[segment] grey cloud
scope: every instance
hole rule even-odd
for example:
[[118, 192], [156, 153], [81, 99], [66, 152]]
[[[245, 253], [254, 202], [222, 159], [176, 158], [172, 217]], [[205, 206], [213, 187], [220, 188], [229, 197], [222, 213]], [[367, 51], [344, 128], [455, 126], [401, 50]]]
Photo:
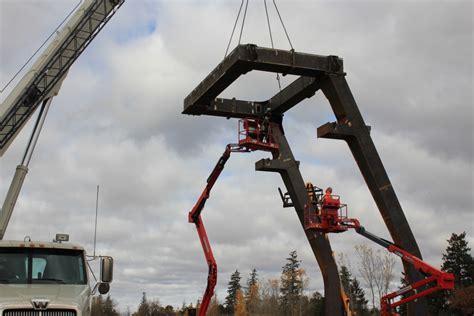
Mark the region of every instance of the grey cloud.
[[[72, 68], [59, 96], [55, 99], [6, 237], [20, 240], [27, 234], [38, 240], [50, 240], [56, 231], [70, 232], [72, 239], [92, 251], [96, 184], [101, 186], [98, 241], [98, 251], [116, 258], [116, 275], [111, 294], [120, 301], [119, 309], [135, 308], [143, 291], [167, 304], [179, 305], [195, 301], [204, 292], [207, 269], [195, 229], [187, 220], [187, 214], [200, 193], [207, 177], [227, 143], [235, 139], [236, 120], [181, 116], [183, 98], [221, 61], [239, 2], [131, 2], [127, 1], [103, 32]], [[337, 54], [344, 58], [350, 86], [368, 124], [373, 126], [372, 135], [425, 257], [437, 265], [450, 233], [465, 230], [473, 236], [472, 217], [472, 112], [472, 37], [472, 20], [469, 15], [470, 3], [358, 2], [283, 2], [279, 6], [296, 50], [321, 54]], [[237, 267], [244, 278], [254, 266], [261, 274], [261, 279], [278, 276], [289, 252], [296, 248], [312, 280], [310, 290], [322, 290], [322, 278], [293, 209], [282, 209], [276, 187], [284, 187], [278, 174], [254, 172], [254, 162], [267, 154], [255, 153], [247, 155], [233, 155], [212, 193], [203, 215], [219, 266], [218, 296], [223, 300], [230, 275]], [[351, 214], [359, 217], [372, 232], [388, 238], [388, 233], [348, 148], [343, 142], [316, 139], [315, 127], [334, 119], [327, 100], [319, 93], [285, 115], [285, 130], [305, 178], [321, 186], [332, 185], [349, 205]], [[236, 83], [225, 95], [264, 99], [278, 91], [274, 75], [252, 75]], [[28, 24], [9, 18], [8, 25], [17, 25], [17, 38], [38, 38], [51, 27], [42, 21], [63, 17], [56, 2], [44, 8], [32, 7], [23, 8], [27, 17], [42, 9], [44, 20]], [[27, 127], [0, 162], [0, 196], [4, 197], [15, 166], [21, 157], [29, 132]], [[243, 41], [270, 46], [262, 8], [256, 3], [249, 15]], [[23, 58], [11, 52], [31, 49], [2, 31], [2, 76], [16, 67], [4, 68], [5, 58], [12, 66]], [[366, 242], [352, 231], [338, 236], [330, 236], [334, 252], [354, 255], [353, 245]], [[284, 36], [272, 15], [276, 45], [287, 49]], [[2, 2], [2, 23], [6, 20]], [[284, 85], [292, 78], [282, 78]], [[446, 217], [449, 211], [458, 215]]]

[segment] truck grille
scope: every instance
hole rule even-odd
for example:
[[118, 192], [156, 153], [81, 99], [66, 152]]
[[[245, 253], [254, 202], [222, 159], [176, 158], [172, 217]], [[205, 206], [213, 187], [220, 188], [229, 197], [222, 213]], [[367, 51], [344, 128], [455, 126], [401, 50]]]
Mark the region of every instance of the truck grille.
[[4, 311], [3, 316], [76, 316], [76, 311], [72, 310], [60, 309], [53, 309], [41, 311], [30, 309], [11, 309], [13, 310], [8, 310]]

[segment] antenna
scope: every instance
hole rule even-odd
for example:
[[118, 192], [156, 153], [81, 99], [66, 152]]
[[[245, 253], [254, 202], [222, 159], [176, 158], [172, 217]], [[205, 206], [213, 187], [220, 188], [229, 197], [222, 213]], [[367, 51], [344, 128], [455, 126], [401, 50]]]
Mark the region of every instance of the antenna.
[[96, 255], [96, 245], [97, 227], [98, 210], [99, 194], [99, 185], [97, 185], [96, 203], [96, 207], [95, 222], [94, 240], [94, 245], [93, 256], [95, 259]]

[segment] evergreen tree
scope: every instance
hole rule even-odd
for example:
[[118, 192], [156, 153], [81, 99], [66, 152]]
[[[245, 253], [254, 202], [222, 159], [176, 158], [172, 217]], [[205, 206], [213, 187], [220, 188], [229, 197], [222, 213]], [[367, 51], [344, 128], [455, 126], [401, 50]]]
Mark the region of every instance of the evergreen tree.
[[257, 313], [259, 308], [260, 303], [259, 288], [258, 277], [255, 267], [250, 274], [249, 278], [247, 280], [247, 287], [245, 295], [245, 299], [248, 312], [251, 314]]
[[300, 261], [298, 260], [296, 251], [292, 251], [287, 259], [288, 262], [282, 267], [283, 269], [281, 278], [280, 297], [280, 301], [281, 309], [285, 315], [293, 315], [297, 314], [298, 309], [300, 300], [302, 296], [303, 286], [302, 273], [300, 273]]
[[351, 308], [355, 316], [356, 315], [361, 316], [365, 315], [369, 315], [369, 311], [367, 306], [368, 302], [368, 301], [365, 297], [365, 293], [364, 291], [360, 286], [359, 282], [355, 276], [351, 281], [350, 283], [351, 303]]
[[116, 304], [110, 296], [109, 294], [106, 299], [103, 303], [103, 309], [102, 307], [103, 314], [101, 315], [106, 316], [118, 316], [119, 314], [115, 308]]
[[340, 278], [342, 289], [346, 295], [349, 300], [351, 309], [354, 301], [354, 297], [351, 291], [351, 287], [352, 277], [351, 273], [348, 268], [344, 265], [341, 265], [340, 268], [339, 275], [340, 273]]
[[470, 252], [471, 248], [468, 247], [468, 243], [465, 238], [467, 234], [464, 232], [458, 235], [453, 233], [448, 241], [448, 246], [444, 255], [443, 253], [443, 259], [442, 270], [453, 273], [455, 277], [455, 284], [456, 288], [465, 288], [474, 284], [474, 260]]
[[258, 283], [258, 275], [255, 268], [254, 268], [250, 274], [248, 279], [247, 280], [247, 284], [246, 297], [248, 297], [250, 290], [251, 287], [257, 285]]
[[139, 306], [138, 311], [134, 314], [137, 316], [150, 316], [151, 314], [150, 306], [147, 299], [146, 294], [146, 292], [143, 292], [142, 298], [140, 303]]
[[340, 276], [341, 284], [345, 292], [348, 297], [351, 297], [350, 292], [350, 286], [352, 278], [351, 272], [349, 270], [345, 265], [342, 265], [340, 268], [340, 273], [339, 271]]
[[228, 293], [227, 297], [225, 299], [226, 310], [233, 315], [234, 311], [234, 307], [236, 302], [237, 294], [238, 291], [241, 290], [240, 279], [241, 281], [240, 273], [237, 269], [231, 276], [230, 282], [228, 284], [228, 289], [227, 293]]
[[[471, 248], [468, 247], [468, 243], [466, 240], [466, 233], [464, 232], [458, 235], [453, 233], [448, 241], [448, 245], [446, 251], [442, 258], [443, 262], [441, 268], [447, 272], [453, 273], [455, 277], [455, 287], [454, 291], [448, 291], [438, 292], [430, 298], [430, 311], [435, 314], [440, 313], [448, 313], [451, 315], [464, 315], [464, 310], [469, 310], [470, 308], [474, 308], [472, 298], [469, 303], [469, 295], [465, 297], [468, 300], [463, 300], [463, 304], [459, 304], [456, 299], [463, 290], [474, 285], [474, 260], [470, 252]], [[458, 307], [463, 306], [462, 309]]]
[[[448, 241], [446, 252], [442, 257], [443, 262], [441, 268], [443, 270], [454, 274], [455, 278], [455, 287], [454, 291], [443, 291], [434, 293], [428, 297], [429, 307], [430, 313], [434, 315], [442, 314], [457, 315], [463, 315], [463, 310], [469, 310], [469, 304], [474, 309], [474, 303], [471, 298], [469, 303], [469, 295], [463, 299], [463, 304], [458, 304], [457, 299], [461, 296], [462, 298], [463, 289], [467, 288], [473, 285], [474, 273], [474, 261], [467, 243], [465, 239], [466, 233], [464, 232], [458, 235], [453, 233]], [[462, 309], [458, 307], [463, 306]]]
[[324, 316], [324, 297], [318, 292], [314, 292], [309, 301], [309, 307], [308, 312], [304, 315], [309, 315]]
[[369, 313], [367, 306], [368, 301], [365, 297], [365, 292], [360, 286], [360, 284], [356, 277], [352, 278], [352, 275], [350, 271], [345, 265], [341, 265], [340, 270], [340, 276], [341, 284], [346, 294], [350, 301], [350, 308], [354, 315], [358, 315], [359, 316], [364, 315], [368, 315]]

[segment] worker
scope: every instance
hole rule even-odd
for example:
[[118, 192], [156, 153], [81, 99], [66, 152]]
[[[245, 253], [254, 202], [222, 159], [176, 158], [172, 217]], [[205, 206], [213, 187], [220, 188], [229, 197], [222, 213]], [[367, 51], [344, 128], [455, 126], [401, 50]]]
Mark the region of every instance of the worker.
[[313, 204], [316, 204], [317, 202], [317, 198], [316, 196], [314, 187], [312, 183], [311, 182], [307, 182], [306, 185], [306, 187], [309, 199]]
[[269, 142], [269, 129], [270, 119], [268, 114], [266, 114], [261, 124], [261, 128], [260, 141], [265, 142]]
[[332, 194], [332, 189], [333, 188], [330, 187], [326, 188], [325, 193], [322, 199], [321, 212], [321, 213], [324, 217], [323, 222], [325, 221], [330, 227], [333, 227], [337, 225], [336, 222], [337, 215], [338, 215], [339, 204], [338, 202], [335, 206], [334, 201]]
[[323, 196], [323, 202], [327, 200], [333, 199], [332, 198], [332, 189], [333, 188], [329, 187], [325, 190], [324, 198]]

